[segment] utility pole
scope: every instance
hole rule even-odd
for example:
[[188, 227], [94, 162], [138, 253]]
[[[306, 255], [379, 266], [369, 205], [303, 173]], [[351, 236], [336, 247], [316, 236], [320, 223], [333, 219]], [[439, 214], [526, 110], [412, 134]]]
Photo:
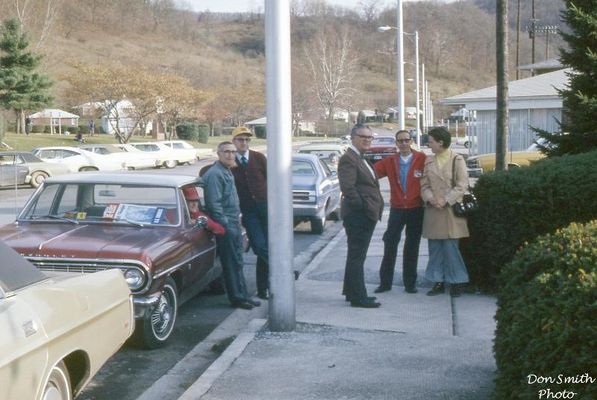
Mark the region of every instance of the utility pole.
[[519, 66], [520, 66], [519, 60], [520, 54], [520, 0], [518, 0], [517, 3], [517, 22], [516, 43], [516, 80], [519, 80], [520, 76]]
[[289, 0], [265, 0], [266, 80], [267, 136], [268, 153], [267, 162], [268, 178], [268, 223], [269, 237], [273, 239], [269, 241], [269, 256], [271, 296], [269, 302], [269, 330], [274, 331], [293, 331], [296, 325], [294, 280], [293, 271], [293, 222], [291, 181], [292, 143], [292, 129], [290, 39], [290, 15]]
[[[529, 35], [531, 39], [532, 45], [532, 53], [531, 64], [535, 64], [535, 26], [537, 21], [535, 17], [535, 0], [532, 0], [532, 5], [531, 24], [531, 28], [529, 32]], [[535, 74], [535, 70], [533, 68], [531, 71], [532, 76], [536, 75]]]
[[508, 0], [497, 0], [496, 5], [496, 39], [497, 83], [496, 99], [497, 107], [496, 132], [496, 163], [495, 170], [500, 171], [507, 169], [506, 156], [508, 145], [508, 46]]

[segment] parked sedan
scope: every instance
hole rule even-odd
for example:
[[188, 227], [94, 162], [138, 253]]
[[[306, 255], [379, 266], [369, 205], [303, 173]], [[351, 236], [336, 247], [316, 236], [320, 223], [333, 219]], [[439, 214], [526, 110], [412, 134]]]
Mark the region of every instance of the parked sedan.
[[161, 346], [168, 340], [174, 328], [179, 303], [202, 290], [220, 275], [221, 267], [215, 263], [216, 246], [214, 236], [204, 228], [204, 219], [195, 224], [191, 219], [181, 189], [188, 187], [197, 187], [201, 193], [202, 179], [191, 176], [150, 174], [100, 173], [93, 174], [74, 174], [47, 179], [28, 201], [14, 223], [0, 228], [0, 239], [21, 253], [41, 270], [62, 273], [72, 272], [83, 274], [110, 269], [122, 270], [134, 298], [135, 317], [138, 321], [134, 339], [149, 348]]
[[95, 154], [75, 147], [63, 146], [54, 146], [52, 147], [42, 147], [32, 150], [32, 153], [44, 161], [58, 163], [65, 165], [71, 172], [96, 171], [116, 171], [126, 169], [126, 163], [113, 160], [100, 154]]
[[179, 153], [179, 157], [180, 157], [177, 161], [180, 163], [193, 163], [201, 157], [206, 157], [206, 153], [211, 155], [212, 151], [208, 149], [198, 149], [193, 146], [187, 142], [183, 140], [169, 140], [167, 141], [160, 141], [160, 143]]
[[320, 234], [324, 232], [326, 219], [332, 215], [339, 219], [341, 195], [339, 181], [336, 172], [329, 169], [326, 164], [321, 161], [318, 156], [310, 154], [294, 154], [292, 160], [292, 170], [293, 212], [295, 225], [302, 221], [310, 221], [312, 233]]
[[395, 137], [391, 136], [378, 136], [373, 138], [370, 149], [365, 152], [364, 157], [369, 161], [374, 163], [391, 155], [396, 153], [397, 149], [395, 141]]
[[[468, 157], [467, 160], [467, 166], [469, 177], [478, 177], [482, 174], [495, 170], [496, 157], [496, 153], [489, 153], [480, 155]], [[541, 159], [545, 157], [545, 155], [538, 151], [530, 151], [515, 151], [507, 153], [506, 158], [508, 164], [508, 168], [512, 168], [530, 165], [533, 162]]]
[[162, 166], [162, 161], [157, 153], [148, 152], [140, 150], [136, 148], [130, 144], [116, 144], [115, 146], [120, 149], [124, 151], [133, 158], [145, 160], [142, 163], [148, 165], [148, 168], [157, 168]]
[[181, 155], [176, 152], [169, 147], [163, 144], [156, 142], [144, 142], [142, 143], [128, 143], [133, 147], [141, 151], [154, 155], [158, 158], [159, 165], [168, 168], [174, 168], [180, 163]]
[[348, 145], [339, 143], [329, 142], [320, 142], [318, 143], [313, 143], [299, 147], [297, 151], [301, 154], [315, 154], [325, 163], [332, 172], [337, 171], [337, 167], [340, 157], [346, 152]]
[[43, 273], [8, 246], [0, 242], [0, 257], [4, 260], [0, 264], [0, 399], [71, 400], [80, 392], [101, 367], [122, 345], [133, 332], [134, 324], [133, 305], [129, 289], [121, 272], [114, 269], [90, 275], [74, 275], [52, 278]]
[[20, 184], [29, 184], [36, 189], [47, 177], [61, 175], [69, 173], [68, 168], [58, 163], [51, 163], [45, 162], [29, 152], [5, 151], [0, 153], [0, 186]]
[[122, 148], [115, 145], [105, 144], [85, 144], [78, 147], [89, 152], [102, 155], [113, 160], [113, 162], [123, 164], [125, 165], [127, 169], [131, 169], [156, 168], [156, 158], [144, 152], [137, 151], [135, 152], [129, 152]]

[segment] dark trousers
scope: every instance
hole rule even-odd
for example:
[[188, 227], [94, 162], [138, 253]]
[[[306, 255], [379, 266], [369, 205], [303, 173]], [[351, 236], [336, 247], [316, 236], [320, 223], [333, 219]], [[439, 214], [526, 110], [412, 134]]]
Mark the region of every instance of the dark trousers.
[[418, 208], [405, 209], [391, 208], [387, 228], [383, 236], [384, 246], [384, 254], [380, 268], [380, 287], [384, 289], [391, 289], [392, 286], [398, 247], [403, 229], [406, 227], [406, 235], [403, 253], [403, 263], [402, 267], [403, 278], [403, 282], [405, 289], [414, 289], [416, 285], [419, 248], [422, 231], [424, 207], [416, 207]]
[[365, 301], [367, 293], [364, 281], [364, 264], [371, 239], [375, 228], [376, 222], [368, 218], [360, 212], [356, 212], [345, 216], [343, 223], [347, 237], [347, 256], [345, 269], [343, 293], [348, 301], [352, 301], [356, 302]]
[[242, 247], [242, 240], [240, 224], [232, 222], [225, 226], [226, 230], [225, 235], [216, 237], [218, 252], [223, 268], [224, 283], [229, 301], [234, 304], [239, 302], [244, 301], [248, 298], [246, 285], [243, 270]]
[[257, 204], [253, 207], [243, 210], [242, 222], [248, 236], [251, 247], [257, 256], [256, 269], [256, 284], [258, 292], [263, 292], [269, 288], [269, 281], [268, 276], [269, 272], [268, 263], [268, 226], [267, 203], [263, 202]]

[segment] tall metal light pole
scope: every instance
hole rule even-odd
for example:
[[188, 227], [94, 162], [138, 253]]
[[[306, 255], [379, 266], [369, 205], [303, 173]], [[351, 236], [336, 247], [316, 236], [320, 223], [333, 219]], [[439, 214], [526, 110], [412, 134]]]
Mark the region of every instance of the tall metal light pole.
[[404, 69], [403, 46], [403, 28], [402, 5], [402, 0], [397, 0], [397, 63], [398, 85], [398, 99], [399, 123], [399, 130], [405, 130], [405, 120], [404, 97]]
[[290, 15], [289, 0], [265, 0], [266, 82], [267, 130], [268, 158], [267, 162], [268, 176], [268, 221], [269, 237], [276, 240], [269, 240], [269, 254], [271, 297], [269, 301], [269, 329], [273, 331], [293, 331], [296, 325], [295, 312], [293, 265], [293, 224], [291, 178], [292, 125], [291, 112]]
[[415, 31], [414, 36], [415, 34], [415, 64], [416, 72], [415, 76], [416, 84], [416, 125], [417, 123], [416, 130], [416, 141], [419, 149], [421, 144], [420, 139], [421, 134], [420, 125], [420, 95], [419, 97], [420, 89], [419, 64], [419, 38], [418, 31]]
[[423, 120], [422, 118], [423, 124], [422, 122], [423, 128], [423, 133], [426, 133], [427, 129], [427, 97], [426, 95], [427, 91], [427, 87], [425, 77], [425, 65], [424, 62], [421, 66], [421, 71], [422, 93], [422, 112]]

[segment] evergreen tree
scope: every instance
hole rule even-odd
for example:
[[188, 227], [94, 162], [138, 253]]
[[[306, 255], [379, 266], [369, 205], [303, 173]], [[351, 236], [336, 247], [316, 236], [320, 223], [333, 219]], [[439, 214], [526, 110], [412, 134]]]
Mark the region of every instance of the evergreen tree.
[[563, 119], [560, 125], [561, 132], [553, 133], [538, 130], [538, 135], [548, 140], [549, 144], [543, 147], [543, 151], [550, 156], [557, 156], [567, 154], [575, 154], [590, 151], [597, 148], [597, 77], [597, 0], [565, 0], [566, 8], [562, 13], [563, 20], [568, 24], [569, 32], [561, 31], [562, 38], [568, 43], [568, 49], [560, 49], [560, 59], [563, 65], [573, 69], [568, 75], [570, 79], [568, 88], [560, 91], [563, 101]]
[[0, 51], [4, 54], [0, 54], [0, 105], [7, 109], [15, 111], [17, 118], [17, 132], [24, 133], [25, 123], [25, 111], [48, 106], [53, 99], [47, 90], [52, 86], [52, 81], [46, 76], [36, 71], [43, 57], [27, 50], [29, 43], [27, 36], [22, 30], [20, 22], [14, 18], [4, 21], [0, 38]]

